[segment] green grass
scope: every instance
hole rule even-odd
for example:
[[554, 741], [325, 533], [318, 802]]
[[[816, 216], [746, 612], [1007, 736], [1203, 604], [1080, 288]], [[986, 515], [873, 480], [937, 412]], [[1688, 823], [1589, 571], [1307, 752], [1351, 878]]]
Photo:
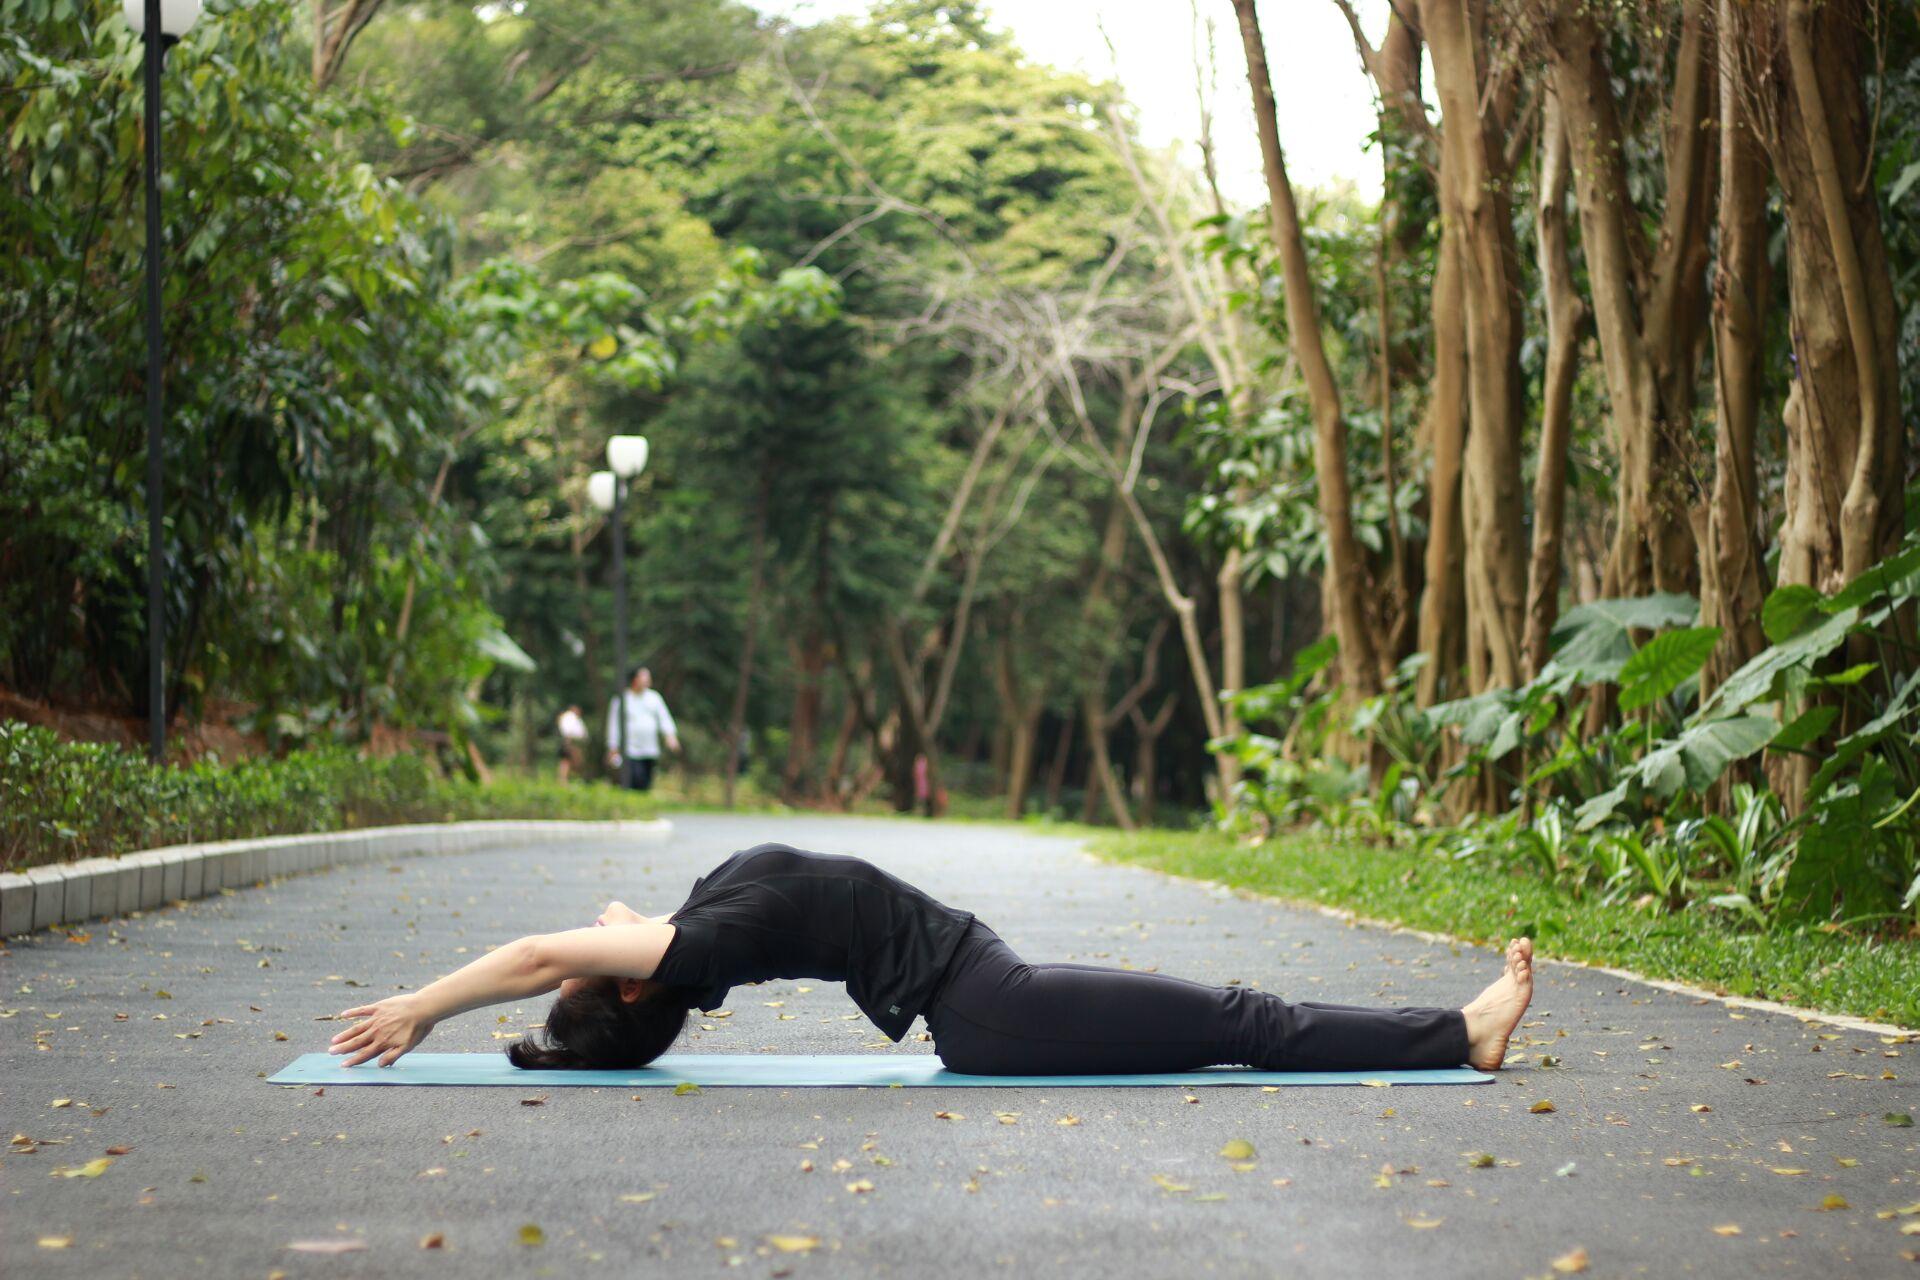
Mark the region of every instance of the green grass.
[[1910, 1028], [1920, 1027], [1920, 942], [1813, 931], [1740, 932], [1711, 917], [1690, 913], [1656, 915], [1628, 906], [1574, 900], [1524, 870], [1506, 871], [1402, 849], [1386, 849], [1309, 834], [1288, 834], [1252, 847], [1224, 833], [1151, 831], [1132, 834], [1105, 832], [1088, 842], [1093, 851], [1110, 859], [1280, 897], [1346, 909], [1368, 917], [1490, 944], [1528, 933], [1545, 956], [1630, 969], [1651, 977], [1687, 982], [1716, 991], [1866, 1017]]

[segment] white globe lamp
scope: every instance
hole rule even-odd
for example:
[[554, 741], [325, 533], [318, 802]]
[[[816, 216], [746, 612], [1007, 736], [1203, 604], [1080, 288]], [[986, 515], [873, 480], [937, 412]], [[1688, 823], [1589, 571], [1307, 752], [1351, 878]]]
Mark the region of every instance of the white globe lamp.
[[607, 451], [609, 465], [613, 472], [623, 479], [630, 479], [643, 472], [649, 457], [649, 446], [646, 437], [638, 435], [616, 435], [609, 440]]
[[[164, 40], [176, 40], [185, 35], [200, 15], [202, 8], [201, 0], [160, 0], [160, 30]], [[137, 34], [146, 35], [147, 0], [123, 0], [123, 13], [128, 23]]]
[[588, 478], [587, 490], [589, 499], [594, 507], [604, 513], [610, 513], [614, 510], [616, 499], [616, 477], [612, 471], [598, 471], [591, 474]]

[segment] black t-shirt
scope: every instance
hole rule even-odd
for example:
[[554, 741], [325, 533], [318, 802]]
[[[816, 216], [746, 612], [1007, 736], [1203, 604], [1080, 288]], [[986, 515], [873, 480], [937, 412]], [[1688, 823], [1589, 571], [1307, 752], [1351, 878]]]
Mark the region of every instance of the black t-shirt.
[[731, 986], [780, 978], [812, 978], [844, 982], [853, 1001], [892, 1041], [900, 1040], [920, 1013], [974, 916], [955, 910], [860, 858], [805, 852], [774, 843], [738, 852], [696, 882], [685, 903], [669, 918], [677, 930], [653, 976], [656, 981], [691, 989], [698, 1008], [719, 1008]]

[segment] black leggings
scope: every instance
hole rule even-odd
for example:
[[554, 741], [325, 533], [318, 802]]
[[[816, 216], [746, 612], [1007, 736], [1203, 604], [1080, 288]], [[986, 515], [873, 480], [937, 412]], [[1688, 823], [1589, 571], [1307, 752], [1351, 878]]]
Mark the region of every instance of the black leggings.
[[1152, 1073], [1231, 1065], [1283, 1070], [1351, 1070], [1456, 1067], [1466, 1062], [1468, 1045], [1464, 1016], [1458, 1009], [1364, 1008], [1283, 1001], [1276, 996], [1240, 987], [1217, 987], [1159, 974], [1068, 964], [1030, 964], [1022, 960], [988, 927], [975, 921], [955, 953], [925, 1014], [939, 1056], [947, 1068], [965, 1074], [1014, 1075]]

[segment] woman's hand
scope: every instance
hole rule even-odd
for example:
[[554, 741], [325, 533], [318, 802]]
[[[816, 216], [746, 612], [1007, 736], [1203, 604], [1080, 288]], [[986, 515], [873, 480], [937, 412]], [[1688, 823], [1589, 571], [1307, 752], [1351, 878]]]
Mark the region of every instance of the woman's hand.
[[405, 994], [344, 1011], [338, 1017], [366, 1019], [335, 1035], [329, 1053], [351, 1055], [344, 1066], [356, 1066], [378, 1057], [380, 1067], [390, 1066], [424, 1040], [436, 1023], [424, 1015], [412, 994]]

